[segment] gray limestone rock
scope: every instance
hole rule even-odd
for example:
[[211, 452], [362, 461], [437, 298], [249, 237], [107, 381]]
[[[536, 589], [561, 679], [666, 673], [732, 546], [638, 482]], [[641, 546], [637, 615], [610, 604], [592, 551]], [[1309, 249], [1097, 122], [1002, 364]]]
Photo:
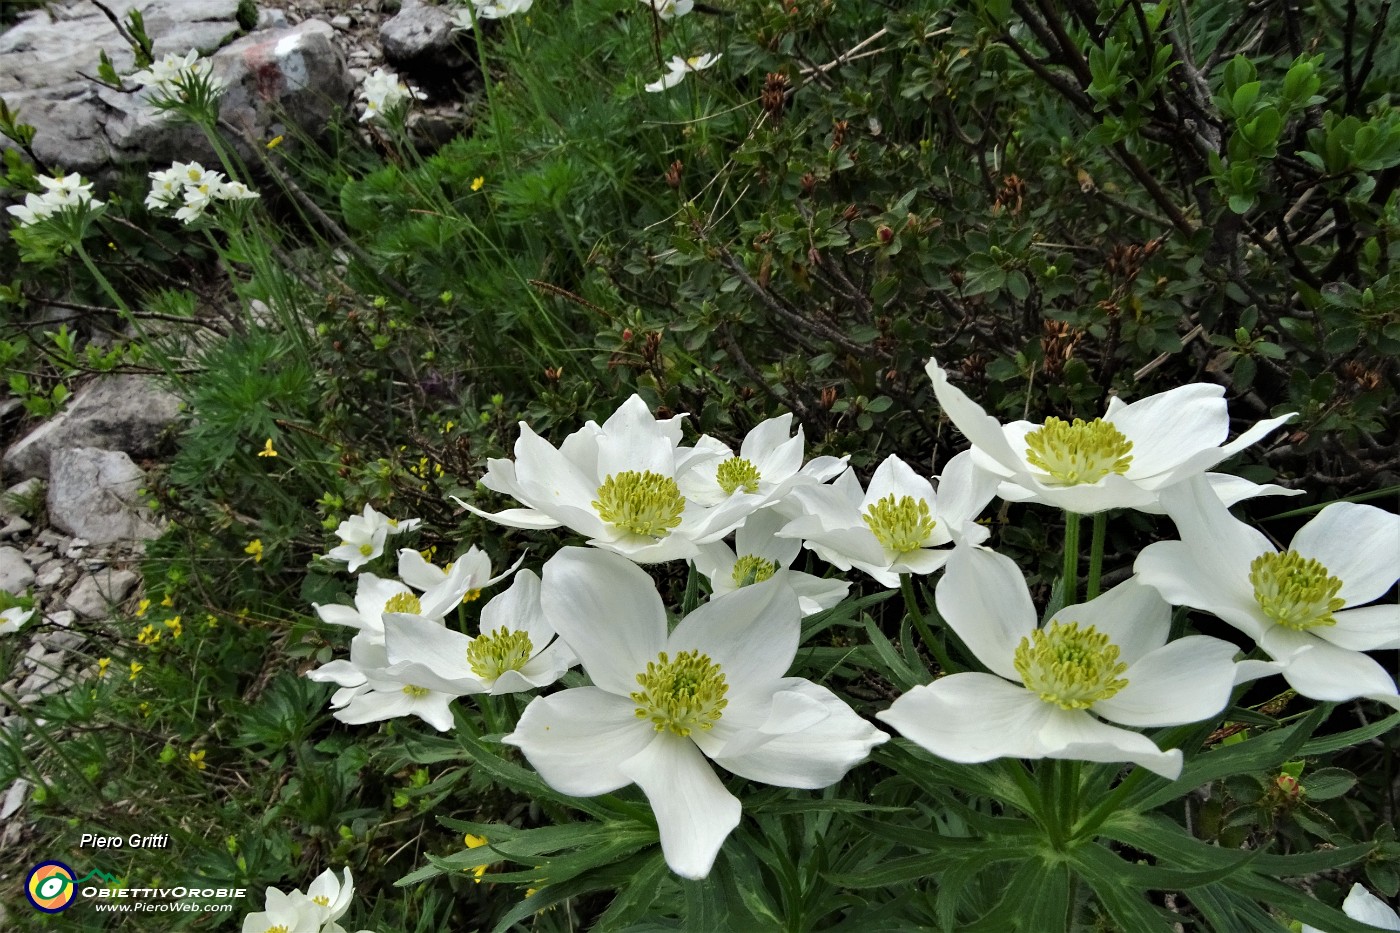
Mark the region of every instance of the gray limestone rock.
[[18, 550], [10, 547], [0, 547], [0, 589], [12, 594], [21, 594], [35, 581], [35, 575], [29, 564]]
[[138, 375], [113, 375], [100, 378], [82, 389], [66, 409], [11, 446], [5, 453], [3, 462], [6, 470], [28, 477], [38, 477], [47, 473], [52, 452], [60, 448], [93, 447], [122, 451], [137, 457], [154, 456], [161, 452], [166, 431], [177, 417], [180, 403], [177, 397], [159, 386], [151, 378]]
[[475, 68], [463, 50], [467, 44], [458, 42], [452, 17], [446, 7], [406, 3], [400, 11], [380, 27], [380, 41], [386, 61], [403, 75], [430, 92], [443, 92], [455, 86], [464, 86]]
[[105, 544], [127, 539], [148, 539], [159, 536], [160, 529], [142, 516], [136, 503], [137, 495], [145, 480], [144, 474], [125, 453], [82, 447], [56, 450], [51, 456], [48, 496], [49, 516], [56, 527], [99, 544]]
[[83, 576], [66, 599], [67, 606], [88, 619], [105, 618], [111, 607], [125, 598], [139, 581], [135, 573], [123, 570], [104, 570], [95, 574]]
[[[116, 90], [81, 77], [78, 72], [95, 73], [100, 52], [106, 50], [120, 74], [132, 70], [134, 57], [93, 4], [68, 1], [34, 13], [0, 36], [0, 95], [21, 112], [21, 119], [39, 128], [33, 145], [40, 158], [54, 168], [101, 177], [117, 164], [199, 160], [213, 163], [217, 158], [197, 127], [172, 123], [150, 106], [143, 91]], [[279, 121], [289, 114], [307, 133], [316, 134], [332, 114], [345, 108], [351, 88], [340, 53], [329, 40], [330, 25], [310, 20], [290, 30], [258, 31], [222, 48], [242, 32], [236, 20], [238, 0], [128, 0], [119, 6], [142, 8], [148, 33], [154, 38], [156, 57], [198, 49], [212, 55], [215, 76], [230, 85], [221, 105], [221, 118], [249, 132], [258, 147], [286, 127]], [[255, 165], [251, 146], [236, 141], [245, 160]]]

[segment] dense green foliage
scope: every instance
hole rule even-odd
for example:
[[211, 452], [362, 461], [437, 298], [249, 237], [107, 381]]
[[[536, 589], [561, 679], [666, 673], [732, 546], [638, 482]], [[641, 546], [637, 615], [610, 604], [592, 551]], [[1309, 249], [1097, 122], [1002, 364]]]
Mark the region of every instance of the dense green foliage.
[[[466, 131], [436, 149], [394, 124], [357, 125], [352, 112], [317, 138], [291, 137], [238, 177], [258, 180], [264, 211], [231, 229], [198, 236], [143, 208], [144, 175], [123, 181], [88, 245], [128, 315], [78, 265], [22, 235], [0, 245], [0, 363], [33, 417], [60, 407], [80, 374], [122, 368], [165, 373], [194, 415], [149, 492], [172, 527], [148, 552], [141, 614], [91, 633], [112, 663], [106, 677], [33, 708], [63, 744], [23, 737], [29, 723], [0, 736], [0, 779], [35, 778], [42, 855], [70, 847], [78, 831], [143, 832], [162, 817], [179, 828], [160, 875], [223, 878], [253, 887], [306, 881], [326, 865], [350, 864], [365, 890], [359, 925], [385, 930], [530, 929], [1048, 929], [1026, 904], [1064, 915], [1089, 878], [1083, 929], [1278, 929], [1294, 903], [1278, 878], [1307, 877], [1318, 900], [1336, 904], [1357, 878], [1390, 898], [1400, 889], [1400, 847], [1394, 839], [1398, 734], [1367, 706], [1314, 713], [1253, 693], [1231, 716], [1235, 738], [1185, 727], [1178, 741], [1208, 748], [1178, 785], [1140, 784], [1094, 844], [1050, 865], [970, 838], [997, 831], [1018, 790], [894, 743], [827, 796], [752, 786], [741, 828], [706, 888], [670, 877], [636, 798], [571, 801], [515, 763], [473, 768], [471, 747], [512, 711], [486, 704], [469, 731], [441, 737], [415, 721], [346, 728], [328, 717], [329, 689], [298, 676], [345, 642], [309, 606], [348, 599], [352, 584], [322, 559], [338, 523], [365, 504], [426, 521], [415, 548], [481, 546], [503, 568], [527, 545], [546, 555], [567, 536], [510, 533], [458, 513], [453, 493], [493, 510], [515, 504], [475, 486], [488, 457], [508, 456], [521, 419], [554, 442], [636, 390], [659, 412], [689, 412], [692, 427], [734, 443], [763, 418], [790, 409], [805, 428], [809, 453], [847, 454], [863, 474], [892, 452], [927, 470], [966, 445], [940, 416], [922, 365], [934, 355], [998, 418], [1093, 417], [1114, 393], [1132, 399], [1196, 380], [1222, 383], [1241, 424], [1296, 410], [1298, 419], [1232, 471], [1308, 490], [1308, 496], [1251, 505], [1285, 540], [1300, 514], [1337, 498], [1394, 495], [1400, 306], [1400, 120], [1400, 44], [1385, 39], [1388, 3], [862, 2], [737, 0], [662, 23], [634, 0], [539, 0], [531, 11], [465, 35], [487, 72]], [[859, 600], [809, 622], [795, 674], [826, 683], [867, 713], [934, 674], [905, 617], [871, 584]], [[1060, 530], [1032, 508], [1007, 505], [996, 519], [1000, 549], [1017, 557], [1040, 597], [1051, 598]], [[1163, 529], [1137, 515], [1113, 524], [1105, 568], [1124, 577], [1137, 546]], [[724, 58], [664, 94], [644, 91], [666, 57], [723, 51]], [[25, 312], [53, 298], [92, 308], [75, 333], [43, 334]], [[466, 832], [488, 835], [497, 865], [481, 878]], [[5, 178], [17, 189], [34, 187], [29, 165], [10, 155]], [[1249, 769], [1213, 756], [1246, 735]], [[1288, 766], [1307, 791], [1301, 799], [1274, 780]], [[679, 603], [687, 580], [659, 578]]]

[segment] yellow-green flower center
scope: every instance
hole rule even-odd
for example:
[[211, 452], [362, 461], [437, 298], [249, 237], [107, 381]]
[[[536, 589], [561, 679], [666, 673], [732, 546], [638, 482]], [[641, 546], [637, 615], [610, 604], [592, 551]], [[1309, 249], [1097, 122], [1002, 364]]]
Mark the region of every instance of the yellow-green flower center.
[[1119, 648], [1091, 625], [1081, 630], [1077, 622], [1054, 622], [1022, 639], [1014, 654], [1014, 666], [1026, 687], [1037, 694], [1042, 701], [1055, 704], [1066, 710], [1088, 708], [1098, 701], [1110, 698], [1129, 683], [1121, 677], [1128, 665], [1119, 661]]
[[1291, 550], [1280, 553], [1264, 553], [1251, 562], [1249, 579], [1254, 587], [1254, 596], [1264, 613], [1281, 626], [1300, 631], [1333, 625], [1337, 622], [1332, 614], [1343, 608], [1345, 601], [1337, 596], [1344, 581], [1329, 574], [1325, 566], [1314, 559], [1305, 558]]
[[734, 566], [732, 577], [734, 584], [741, 588], [751, 584], [763, 582], [771, 578], [778, 569], [776, 561], [768, 560], [758, 556], [749, 554], [738, 558]]
[[414, 594], [405, 592], [394, 595], [387, 600], [383, 612], [388, 613], [403, 613], [417, 615], [421, 614], [422, 608], [420, 599]]
[[518, 670], [525, 665], [533, 654], [533, 644], [525, 631], [510, 631], [503, 626], [491, 633], [483, 633], [472, 641], [467, 649], [467, 661], [475, 675], [485, 681], [493, 681], [506, 671]]
[[361, 555], [368, 557], [372, 555], [374, 549], [372, 544], [367, 543], [360, 545], [358, 549]]
[[290, 933], [289, 928], [279, 923], [278, 925], [269, 928], [263, 933]]
[[668, 729], [677, 736], [688, 737], [695, 729], [708, 730], [719, 720], [726, 705], [727, 684], [721, 669], [705, 654], [693, 650], [679, 653], [672, 661], [664, 651], [659, 653], [657, 661], [648, 662], [646, 671], [638, 674], [636, 680], [642, 689], [629, 695], [638, 705], [634, 711], [637, 718], [650, 720], [657, 732]]
[[313, 902], [322, 907], [330, 907], [330, 899], [324, 895], [318, 895], [312, 898]]
[[732, 457], [719, 464], [716, 477], [718, 484], [727, 496], [742, 488], [744, 492], [751, 494], [758, 493], [761, 474], [750, 460], [737, 457]]
[[412, 685], [406, 685], [402, 688], [402, 692], [412, 698], [420, 698], [429, 694], [429, 689], [420, 686]]
[[864, 521], [881, 545], [897, 553], [904, 553], [919, 549], [925, 544], [932, 533], [936, 523], [925, 500], [907, 496], [897, 498], [891, 493], [868, 507], [863, 516]]
[[1042, 427], [1025, 435], [1027, 462], [1046, 472], [1057, 485], [1094, 484], [1111, 473], [1123, 474], [1130, 468], [1132, 443], [1113, 425], [1098, 418], [1088, 422], [1076, 418], [1071, 424], [1053, 416], [1046, 419]]
[[660, 539], [665, 537], [680, 524], [686, 501], [674, 479], [652, 472], [625, 471], [621, 473], [610, 475], [597, 490], [597, 499], [591, 504], [603, 520], [628, 532]]

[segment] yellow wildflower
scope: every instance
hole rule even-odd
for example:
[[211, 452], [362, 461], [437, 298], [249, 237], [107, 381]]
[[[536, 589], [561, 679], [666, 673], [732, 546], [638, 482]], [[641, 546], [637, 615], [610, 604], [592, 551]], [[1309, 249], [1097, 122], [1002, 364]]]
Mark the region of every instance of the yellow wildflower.
[[153, 646], [160, 641], [160, 633], [156, 631], [153, 625], [149, 624], [142, 629], [138, 635], [138, 643], [145, 645]]
[[471, 191], [479, 191], [483, 186], [485, 180], [483, 176], [479, 176], [474, 178], [471, 184]]
[[254, 538], [245, 548], [245, 553], [251, 555], [256, 563], [260, 563], [263, 556], [263, 545], [260, 539]]
[[266, 148], [270, 150], [275, 148], [284, 142], [285, 136], [283, 135], [278, 135], [270, 140], [266, 145]]
[[165, 620], [164, 625], [169, 628], [173, 639], [178, 640], [182, 634], [182, 623], [181, 616], [177, 615], [171, 619]]
[[205, 620], [205, 625], [207, 629], [212, 630], [218, 628], [218, 619], [212, 614], [207, 614]]
[[[468, 849], [473, 849], [487, 845], [488, 841], [485, 837], [471, 834], [464, 835], [464, 842]], [[475, 882], [479, 884], [490, 864], [482, 864], [471, 868], [465, 869], [473, 874]]]
[[276, 457], [280, 455], [274, 448], [272, 438], [268, 437], [266, 440], [264, 448], [256, 454], [259, 457]]
[[139, 602], [135, 617], [140, 618], [144, 617], [151, 604], [151, 600], [143, 597]]
[[134, 661], [130, 663], [130, 668], [129, 681], [135, 681], [139, 673], [143, 670], [144, 666], [137, 662]]
[[191, 750], [188, 755], [189, 760], [196, 769], [201, 771], [206, 769], [207, 766], [204, 760], [206, 751], [202, 749], [197, 751]]
[[97, 679], [105, 679], [107, 674], [107, 670], [111, 662], [111, 657], [103, 657], [98, 660], [98, 664]]
[[165, 608], [169, 608], [173, 607], [173, 598], [171, 594], [167, 593], [162, 600], [159, 605]]

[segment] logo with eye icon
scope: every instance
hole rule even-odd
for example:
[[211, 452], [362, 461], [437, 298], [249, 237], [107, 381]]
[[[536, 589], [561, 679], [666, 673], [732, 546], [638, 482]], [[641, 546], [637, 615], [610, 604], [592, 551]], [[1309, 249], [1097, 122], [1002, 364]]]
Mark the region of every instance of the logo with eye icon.
[[55, 861], [49, 861], [38, 864], [29, 871], [25, 884], [25, 894], [34, 908], [44, 913], [58, 913], [71, 906], [76, 897], [77, 891], [74, 874], [71, 868], [63, 863]]

